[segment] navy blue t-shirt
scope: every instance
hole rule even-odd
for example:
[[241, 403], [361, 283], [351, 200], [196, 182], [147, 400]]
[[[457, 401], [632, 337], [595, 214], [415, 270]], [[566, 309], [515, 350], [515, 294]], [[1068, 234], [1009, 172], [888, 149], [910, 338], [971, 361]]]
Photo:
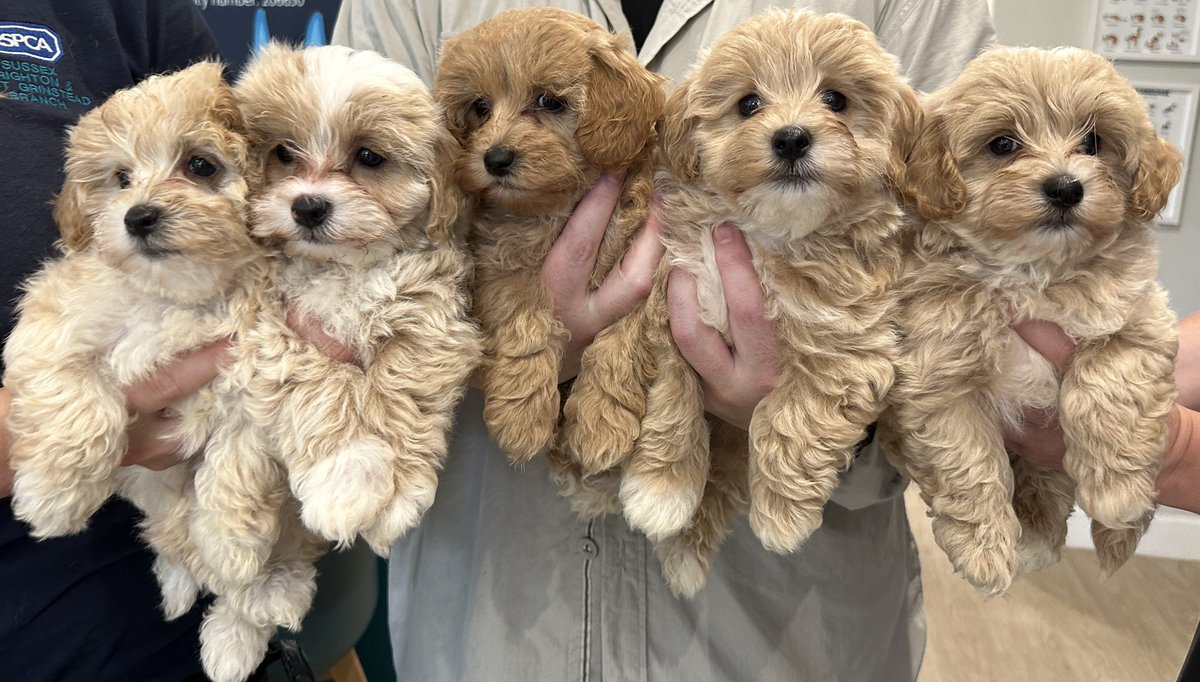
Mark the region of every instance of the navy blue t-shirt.
[[[54, 253], [52, 245], [59, 235], [51, 217], [51, 203], [62, 182], [64, 128], [115, 91], [154, 73], [174, 70], [218, 52], [191, 0], [3, 0], [0, 4], [0, 138], [0, 340], [9, 337], [18, 284]], [[200, 608], [171, 623], [164, 622], [159, 609], [160, 595], [151, 571], [152, 557], [136, 535], [137, 512], [126, 502], [114, 499], [94, 516], [84, 534], [35, 542], [13, 515], [8, 499], [0, 501], [0, 678], [20, 681], [183, 680], [199, 672], [197, 634]]]

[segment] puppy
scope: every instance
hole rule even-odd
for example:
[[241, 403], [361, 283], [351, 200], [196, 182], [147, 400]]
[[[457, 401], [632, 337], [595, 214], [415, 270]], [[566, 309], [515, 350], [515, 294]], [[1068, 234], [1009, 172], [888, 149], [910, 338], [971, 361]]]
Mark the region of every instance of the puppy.
[[[215, 381], [171, 408], [180, 415], [180, 454], [186, 461], [161, 473], [138, 467], [119, 468], [131, 419], [122, 391], [182, 352], [253, 328], [270, 273], [268, 254], [253, 241], [245, 224], [247, 148], [238, 109], [216, 63], [201, 63], [174, 74], [155, 77], [119, 93], [82, 118], [69, 134], [65, 184], [54, 208], [65, 251], [27, 282], [17, 325], [5, 348], [6, 384], [13, 396], [7, 426], [11, 439], [10, 463], [15, 472], [13, 509], [38, 538], [80, 532], [93, 512], [117, 490], [141, 509], [143, 536], [157, 554], [154, 570], [162, 589], [164, 615], [173, 619], [190, 609], [202, 589], [218, 595], [201, 635], [207, 671], [217, 680], [240, 679], [253, 670], [277, 624], [296, 626], [312, 599], [311, 568], [306, 582], [293, 580], [292, 554], [312, 551], [302, 537], [288, 537], [269, 569], [237, 585], [210, 571], [187, 527], [197, 505], [192, 476], [202, 476], [215, 465], [194, 453], [248, 448], [251, 458], [263, 445], [248, 420], [240, 380], [250, 366], [237, 343], [232, 362]], [[262, 499], [282, 499], [281, 477], [244, 466], [243, 479], [222, 507], [252, 506]], [[250, 668], [230, 676], [209, 662], [213, 659], [241, 661]], [[279, 526], [272, 516], [256, 533], [270, 533], [266, 554], [271, 555]]]
[[895, 233], [901, 218], [893, 192], [921, 113], [914, 93], [897, 74], [897, 60], [884, 52], [866, 26], [843, 15], [773, 12], [747, 20], [719, 39], [668, 100], [661, 146], [668, 173], [662, 177], [664, 226], [670, 261], [697, 276], [702, 319], [729, 339], [729, 323], [713, 245], [713, 229], [729, 220], [744, 233], [766, 295], [766, 314], [775, 327], [781, 359], [777, 384], [754, 411], [748, 434], [705, 419], [700, 381], [672, 343], [667, 317], [665, 267], [650, 298], [650, 341], [656, 368], [636, 453], [626, 466], [620, 492], [627, 520], [653, 539], [668, 582], [677, 593], [689, 595], [699, 589], [718, 545], [748, 500], [752, 528], [767, 549], [791, 552], [821, 523], [822, 509], [868, 428], [880, 412], [893, 379], [892, 284], [900, 263]]
[[[457, 244], [461, 197], [451, 180], [454, 144], [428, 91], [411, 71], [377, 54], [336, 47], [297, 50], [271, 44], [247, 68], [234, 88], [252, 141], [255, 169], [261, 175], [251, 207], [253, 235], [280, 248], [283, 258], [268, 295], [273, 310], [248, 337], [256, 365], [250, 391], [260, 420], [267, 425], [292, 490], [300, 503], [302, 523], [322, 537], [347, 545], [359, 534], [383, 557], [397, 537], [416, 523], [433, 501], [454, 409], [479, 356], [478, 330], [469, 320], [470, 260]], [[290, 331], [285, 322], [284, 305], [322, 326], [326, 333], [352, 350], [358, 362], [335, 361]]]
[[[1102, 567], [1114, 571], [1133, 551], [1154, 510], [1155, 479], [1167, 445], [1167, 417], [1177, 395], [1171, 377], [1177, 344], [1174, 320], [1155, 278], [1156, 256], [1153, 221], [1180, 175], [1180, 154], [1156, 135], [1141, 98], [1103, 57], [1081, 50], [994, 49], [973, 61], [953, 84], [927, 98], [926, 124], [909, 164], [908, 200], [918, 223], [909, 236], [903, 288], [901, 364], [890, 423], [898, 447], [889, 449], [921, 489], [931, 511], [935, 536], [961, 576], [991, 594], [1005, 591], [1020, 568], [1031, 570], [1057, 560], [1075, 497], [1090, 517]], [[1027, 408], [1058, 414], [1066, 440], [1065, 474], [1041, 469], [1005, 453], [1002, 425], [1018, 427]], [[1057, 322], [1078, 345], [1071, 367], [1061, 376], [1009, 328], [1011, 322], [1036, 318]]]
[[[541, 278], [542, 262], [583, 195], [605, 171], [625, 171], [624, 187], [591, 273], [591, 286], [598, 286], [626, 252], [631, 238], [646, 219], [652, 188], [655, 123], [661, 116], [664, 99], [660, 78], [640, 66], [628, 49], [627, 39], [611, 34], [584, 16], [552, 8], [508, 10], [444, 43], [433, 93], [446, 110], [447, 125], [463, 149], [457, 168], [458, 180], [477, 205], [472, 222], [476, 277], [474, 312], [484, 330], [484, 362], [479, 380], [485, 393], [484, 418], [494, 439], [515, 462], [525, 462], [554, 442], [561, 398], [557, 386], [567, 331], [554, 315], [552, 299]], [[611, 469], [632, 451], [644, 407], [645, 357], [630, 351], [639, 348], [645, 320], [639, 309], [601, 332], [586, 350], [565, 411], [563, 462], [584, 477]], [[514, 45], [512, 36], [519, 34], [525, 47]]]

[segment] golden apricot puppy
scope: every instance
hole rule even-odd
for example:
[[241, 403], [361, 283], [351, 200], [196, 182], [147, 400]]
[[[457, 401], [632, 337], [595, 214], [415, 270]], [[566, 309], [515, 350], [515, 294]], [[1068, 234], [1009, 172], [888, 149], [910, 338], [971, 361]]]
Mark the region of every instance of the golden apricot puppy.
[[253, 671], [277, 625], [296, 627], [311, 602], [315, 548], [304, 535], [280, 534], [278, 513], [287, 489], [272, 467], [241, 467], [239, 483], [212, 513], [223, 514], [266, 505], [270, 513], [236, 518], [252, 527], [250, 544], [262, 544], [263, 557], [252, 574], [232, 583], [222, 571], [213, 571], [189, 528], [190, 515], [199, 512], [193, 480], [218, 467], [229, 450], [254, 462], [267, 448], [263, 435], [247, 415], [242, 382], [250, 367], [239, 342], [233, 350], [234, 359], [210, 385], [171, 407], [181, 418], [179, 454], [188, 461], [162, 472], [136, 467], [120, 468], [131, 418], [122, 391], [184, 351], [252, 328], [271, 272], [266, 252], [252, 240], [245, 223], [247, 148], [240, 115], [218, 63], [201, 63], [174, 74], [154, 77], [114, 95], [70, 130], [65, 182], [54, 209], [66, 250], [27, 282], [17, 325], [5, 348], [6, 384], [13, 396], [7, 423], [14, 473], [14, 511], [39, 538], [82, 531], [92, 513], [115, 491], [130, 500], [143, 511], [142, 533], [157, 555], [153, 569], [162, 589], [164, 615], [174, 619], [190, 609], [203, 589], [217, 596], [200, 633], [206, 671], [218, 681], [242, 679]]
[[713, 231], [730, 220], [744, 233], [766, 295], [766, 314], [775, 326], [782, 360], [776, 385], [756, 408], [747, 434], [725, 424], [706, 422], [699, 379], [673, 344], [667, 319], [665, 277], [660, 277], [650, 301], [650, 337], [657, 374], [650, 388], [637, 451], [625, 468], [620, 495], [626, 519], [653, 539], [667, 580], [677, 593], [691, 595], [703, 584], [713, 553], [748, 500], [751, 527], [768, 550], [792, 552], [821, 524], [823, 508], [869, 426], [880, 413], [894, 376], [893, 280], [900, 267], [896, 233], [901, 217], [894, 191], [921, 114], [914, 91], [897, 75], [898, 60], [884, 52], [867, 26], [842, 15], [776, 12], [748, 20], [721, 37], [669, 98], [661, 146], [669, 173], [664, 179], [663, 220], [670, 261], [697, 276], [702, 320], [728, 337], [727, 309], [714, 253]]
[[[1177, 345], [1174, 318], [1156, 281], [1155, 218], [1180, 175], [1180, 154], [1156, 134], [1143, 101], [1106, 59], [1085, 50], [995, 49], [975, 59], [954, 83], [927, 99], [926, 124], [909, 164], [911, 201], [919, 223], [909, 236], [903, 290], [901, 362], [889, 420], [898, 442], [892, 453], [921, 489], [932, 513], [935, 537], [961, 576], [988, 593], [1004, 592], [1020, 569], [1033, 570], [1056, 560], [1075, 498], [1091, 518], [1101, 564], [1111, 572], [1132, 553], [1155, 508], [1155, 480], [1168, 440], [1167, 418], [1177, 393], [1171, 377]], [[1065, 474], [1042, 469], [1006, 453], [1001, 425], [1020, 426], [1023, 412], [1032, 408], [1058, 414], [1066, 440]], [[1012, 322], [1036, 318], [1058, 323], [1078, 344], [1072, 364], [1062, 376], [1008, 327]]]
[[[660, 78], [638, 65], [624, 37], [613, 35], [586, 17], [554, 8], [508, 10], [444, 43], [433, 92], [446, 111], [447, 125], [464, 149], [458, 163], [458, 181], [476, 202], [472, 239], [476, 269], [474, 311], [484, 331], [484, 363], [480, 378], [485, 395], [484, 418], [495, 441], [517, 462], [525, 462], [553, 443], [560, 414], [559, 373], [568, 332], [558, 320], [541, 274], [544, 259], [583, 195], [605, 171], [626, 171], [622, 193], [591, 273], [592, 286], [598, 286], [626, 253], [632, 236], [646, 220], [652, 187], [655, 122], [661, 118], [664, 97]], [[583, 355], [578, 376], [564, 408], [563, 448], [584, 477], [611, 469], [632, 451], [644, 409], [645, 357], [637, 354], [645, 320], [639, 308], [599, 333]]]
[[[299, 504], [304, 525], [326, 539], [349, 545], [359, 534], [383, 557], [400, 534], [415, 525], [434, 500], [454, 410], [479, 357], [478, 331], [469, 318], [470, 259], [457, 243], [461, 196], [450, 179], [455, 146], [426, 87], [410, 70], [375, 53], [334, 46], [301, 50], [271, 44], [247, 68], [234, 88], [252, 141], [255, 169], [262, 176], [253, 191], [251, 225], [254, 236], [281, 249], [283, 258], [268, 295], [274, 311], [248, 337], [256, 367], [250, 390]], [[354, 352], [357, 362], [335, 360], [288, 329], [282, 309], [286, 305]]]

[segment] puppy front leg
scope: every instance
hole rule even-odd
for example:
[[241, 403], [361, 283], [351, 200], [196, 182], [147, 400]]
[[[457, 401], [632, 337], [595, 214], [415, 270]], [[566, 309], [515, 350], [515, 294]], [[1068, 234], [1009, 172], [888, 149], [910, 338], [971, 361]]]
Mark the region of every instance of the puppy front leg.
[[567, 331], [556, 318], [540, 278], [536, 273], [518, 272], [498, 276], [481, 273], [476, 286], [476, 310], [484, 331], [484, 367], [480, 377], [485, 396], [484, 419], [493, 438], [515, 463], [526, 462], [551, 445], [559, 415], [559, 396], [557, 385]]
[[992, 594], [1005, 593], [1015, 576], [1021, 561], [1017, 548], [1022, 529], [1013, 509], [1013, 473], [998, 424], [981, 405], [981, 398], [974, 395], [945, 396], [917, 387], [910, 390], [896, 405], [898, 420], [902, 426], [900, 454], [905, 469], [920, 489], [930, 509], [935, 540], [947, 555], [956, 571], [973, 585]]
[[115, 492], [117, 485], [115, 473], [127, 448], [127, 429], [131, 419], [120, 389], [83, 360], [41, 357], [12, 348], [6, 375], [12, 394], [7, 423], [10, 440], [9, 465], [13, 471], [13, 515], [30, 525], [32, 535], [40, 539], [82, 532], [92, 514]]
[[583, 477], [595, 475], [619, 465], [630, 455], [638, 436], [645, 411], [648, 366], [652, 363], [645, 341], [646, 314], [643, 305], [601, 332], [583, 354], [579, 374], [565, 403], [563, 431], [567, 453], [579, 460]]
[[1060, 416], [1067, 448], [1063, 467], [1078, 484], [1077, 496], [1084, 511], [1101, 525], [1114, 530], [1135, 530], [1144, 527], [1155, 508], [1155, 482], [1169, 442], [1167, 418], [1178, 394], [1172, 376], [1177, 337], [1164, 302], [1154, 300], [1162, 310], [1126, 327], [1109, 338], [1081, 344], [1063, 380], [1060, 396]]
[[285, 474], [273, 456], [265, 433], [248, 411], [230, 409], [214, 415], [213, 431], [195, 471], [195, 498], [191, 516], [191, 535], [200, 557], [221, 581], [236, 585], [248, 583], [259, 575], [278, 537], [280, 509], [287, 494]]
[[701, 501], [689, 526], [679, 533], [654, 543], [654, 549], [667, 584], [675, 595], [689, 598], [695, 596], [706, 582], [714, 558], [720, 547], [729, 535], [738, 516], [747, 506], [747, 479], [748, 445], [745, 431], [716, 420], [712, 425], [711, 468]]
[[646, 305], [650, 307], [648, 337], [657, 373], [647, 392], [645, 415], [633, 455], [627, 460], [620, 490], [620, 496], [626, 519], [631, 526], [642, 531], [653, 541], [679, 533], [687, 526], [700, 503], [709, 468], [709, 427], [704, 413], [703, 392], [699, 377], [683, 358], [671, 338], [666, 309], [665, 279], [660, 279]]

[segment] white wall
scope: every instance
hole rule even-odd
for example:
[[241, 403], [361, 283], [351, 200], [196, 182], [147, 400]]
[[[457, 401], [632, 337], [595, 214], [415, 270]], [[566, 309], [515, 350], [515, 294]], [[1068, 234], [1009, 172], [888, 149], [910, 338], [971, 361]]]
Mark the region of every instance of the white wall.
[[[1090, 48], [1092, 12], [1093, 1], [1089, 0], [991, 0], [998, 39], [1002, 44], [1047, 47], [1066, 45]], [[1200, 310], [1200, 136], [1193, 135], [1190, 167], [1187, 174], [1180, 226], [1159, 228], [1160, 280], [1170, 293], [1173, 309], [1181, 317]], [[1175, 63], [1118, 61], [1117, 66], [1121, 73], [1134, 80], [1192, 83], [1200, 82], [1200, 63]]]
[[[1091, 48], [1092, 0], [988, 0], [992, 7], [998, 39], [1001, 44], [1052, 47], [1063, 45]], [[1160, 280], [1171, 295], [1172, 306], [1180, 318], [1200, 310], [1200, 136], [1192, 135], [1191, 167], [1187, 171], [1180, 226], [1159, 228]], [[1139, 547], [1139, 554], [1200, 559], [1200, 516], [1167, 508], [1162, 510]], [[1117, 66], [1121, 73], [1135, 80], [1192, 83], [1200, 82], [1200, 64], [1118, 61]], [[1091, 547], [1087, 519], [1078, 510], [1072, 517], [1068, 542], [1070, 546]]]

